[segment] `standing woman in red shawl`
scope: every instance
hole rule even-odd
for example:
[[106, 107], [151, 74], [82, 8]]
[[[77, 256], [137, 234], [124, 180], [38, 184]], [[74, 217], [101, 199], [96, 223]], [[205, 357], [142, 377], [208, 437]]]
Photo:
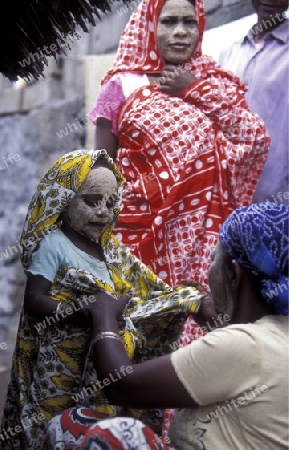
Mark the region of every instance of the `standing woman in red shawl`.
[[[132, 15], [121, 37], [117, 55], [113, 65], [102, 81], [95, 107], [87, 115], [96, 126], [96, 147], [106, 149], [117, 162], [127, 182], [124, 190], [123, 207], [115, 230], [122, 242], [160, 277], [172, 286], [178, 284], [185, 278], [192, 278], [207, 287], [207, 274], [210, 263], [210, 254], [217, 242], [221, 224], [238, 206], [249, 205], [267, 157], [269, 144], [268, 134], [261, 119], [249, 111], [244, 99], [245, 88], [238, 78], [224, 70], [209, 57], [201, 55], [201, 46], [205, 20], [203, 0], [143, 0]], [[183, 344], [190, 342], [196, 332], [193, 325], [187, 329], [187, 337], [183, 338]]]

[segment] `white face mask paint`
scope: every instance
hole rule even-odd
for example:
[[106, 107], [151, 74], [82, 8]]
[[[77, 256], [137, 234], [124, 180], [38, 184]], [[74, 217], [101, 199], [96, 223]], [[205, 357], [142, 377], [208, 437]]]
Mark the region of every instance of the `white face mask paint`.
[[185, 63], [191, 56], [196, 46], [199, 37], [199, 33], [194, 6], [187, 0], [167, 0], [164, 4], [158, 19], [157, 35], [158, 47], [165, 62], [170, 64], [181, 65]]
[[98, 167], [91, 170], [87, 178], [78, 191], [76, 195], [70, 203], [64, 216], [64, 222], [72, 228], [76, 232], [96, 242], [98, 242], [105, 226], [113, 221], [114, 215], [113, 211], [117, 195], [117, 181], [112, 171], [104, 167]]

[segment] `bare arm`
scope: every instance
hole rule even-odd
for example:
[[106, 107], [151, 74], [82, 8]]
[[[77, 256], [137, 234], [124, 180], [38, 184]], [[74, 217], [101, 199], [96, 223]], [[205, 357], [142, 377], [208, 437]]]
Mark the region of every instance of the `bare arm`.
[[97, 120], [95, 135], [95, 139], [94, 146], [95, 149], [106, 149], [109, 155], [115, 160], [117, 155], [118, 143], [118, 139], [116, 135], [111, 131], [111, 121], [100, 116]]
[[[172, 365], [170, 355], [168, 355], [139, 364], [132, 364], [128, 357], [124, 348], [121, 342], [115, 339], [109, 338], [105, 338], [98, 341], [94, 344], [94, 352], [95, 362], [99, 377], [108, 399], [113, 403], [128, 407], [145, 408], [193, 407], [197, 405], [190, 396], [178, 378]], [[118, 333], [117, 317], [119, 316], [124, 305], [124, 299], [117, 300], [104, 293], [100, 293], [95, 296], [97, 300], [90, 309], [93, 320], [93, 336], [103, 331], [107, 331]]]
[[[52, 299], [49, 294], [52, 284], [51, 282], [40, 275], [33, 275], [29, 274], [26, 285], [24, 297], [24, 311], [33, 317], [41, 320], [47, 317], [56, 317], [55, 314], [59, 302]], [[76, 311], [68, 304], [63, 304], [62, 309], [62, 314], [59, 314], [58, 320], [62, 320], [66, 323], [76, 323], [80, 325], [84, 323], [85, 314], [82, 310]]]

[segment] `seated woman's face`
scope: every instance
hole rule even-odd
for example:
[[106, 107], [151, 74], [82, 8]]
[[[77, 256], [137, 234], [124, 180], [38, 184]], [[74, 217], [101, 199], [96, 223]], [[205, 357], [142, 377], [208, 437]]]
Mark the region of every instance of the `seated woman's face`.
[[158, 46], [164, 60], [168, 64], [181, 65], [187, 61], [195, 49], [199, 36], [198, 26], [196, 20], [195, 9], [192, 3], [187, 0], [166, 0], [159, 16], [157, 31], [157, 38]]
[[70, 203], [64, 216], [65, 223], [78, 233], [87, 237], [92, 240], [98, 242], [100, 236], [105, 226], [113, 221], [114, 215], [114, 209], [117, 196], [117, 181], [112, 171], [103, 167], [98, 167], [91, 170], [87, 178], [80, 188], [76, 195]]

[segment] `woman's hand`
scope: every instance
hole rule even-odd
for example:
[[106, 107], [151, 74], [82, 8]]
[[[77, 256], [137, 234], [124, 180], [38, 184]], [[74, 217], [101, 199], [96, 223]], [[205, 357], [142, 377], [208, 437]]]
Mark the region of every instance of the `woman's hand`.
[[201, 303], [200, 307], [198, 311], [194, 316], [196, 320], [201, 326], [205, 326], [211, 322], [217, 315], [215, 308], [215, 305], [210, 295], [206, 295], [208, 296], [204, 297]]
[[215, 308], [215, 304], [213, 299], [211, 295], [207, 295], [202, 301], [199, 309], [197, 313], [192, 315], [194, 318], [204, 331], [212, 331], [218, 328], [222, 328], [228, 326], [230, 323], [230, 316], [227, 314], [218, 314]]
[[182, 91], [185, 89], [196, 80], [193, 74], [182, 67], [168, 64], [164, 66], [164, 67], [160, 77], [157, 83], [159, 90], [170, 95], [179, 97]]
[[192, 279], [184, 279], [181, 284], [183, 286], [191, 286], [196, 288], [200, 293], [204, 294], [204, 298], [202, 299], [200, 307], [197, 313], [193, 314], [194, 318], [201, 328], [208, 331], [228, 325], [227, 321], [223, 319], [221, 315], [218, 315], [215, 308], [215, 304], [210, 294], [202, 285], [202, 284]]
[[94, 323], [100, 324], [105, 323], [108, 319], [112, 319], [116, 321], [119, 321], [119, 325], [123, 326], [122, 312], [129, 300], [129, 295], [124, 295], [117, 299], [110, 295], [102, 291], [100, 291], [93, 295], [88, 295], [80, 297], [77, 301], [82, 310], [84, 314], [88, 314], [92, 319]]
[[190, 286], [195, 288], [201, 293], [205, 295], [208, 295], [209, 293], [203, 286], [203, 285], [195, 280], [191, 279], [186, 279], [181, 282], [181, 285], [186, 286]]

